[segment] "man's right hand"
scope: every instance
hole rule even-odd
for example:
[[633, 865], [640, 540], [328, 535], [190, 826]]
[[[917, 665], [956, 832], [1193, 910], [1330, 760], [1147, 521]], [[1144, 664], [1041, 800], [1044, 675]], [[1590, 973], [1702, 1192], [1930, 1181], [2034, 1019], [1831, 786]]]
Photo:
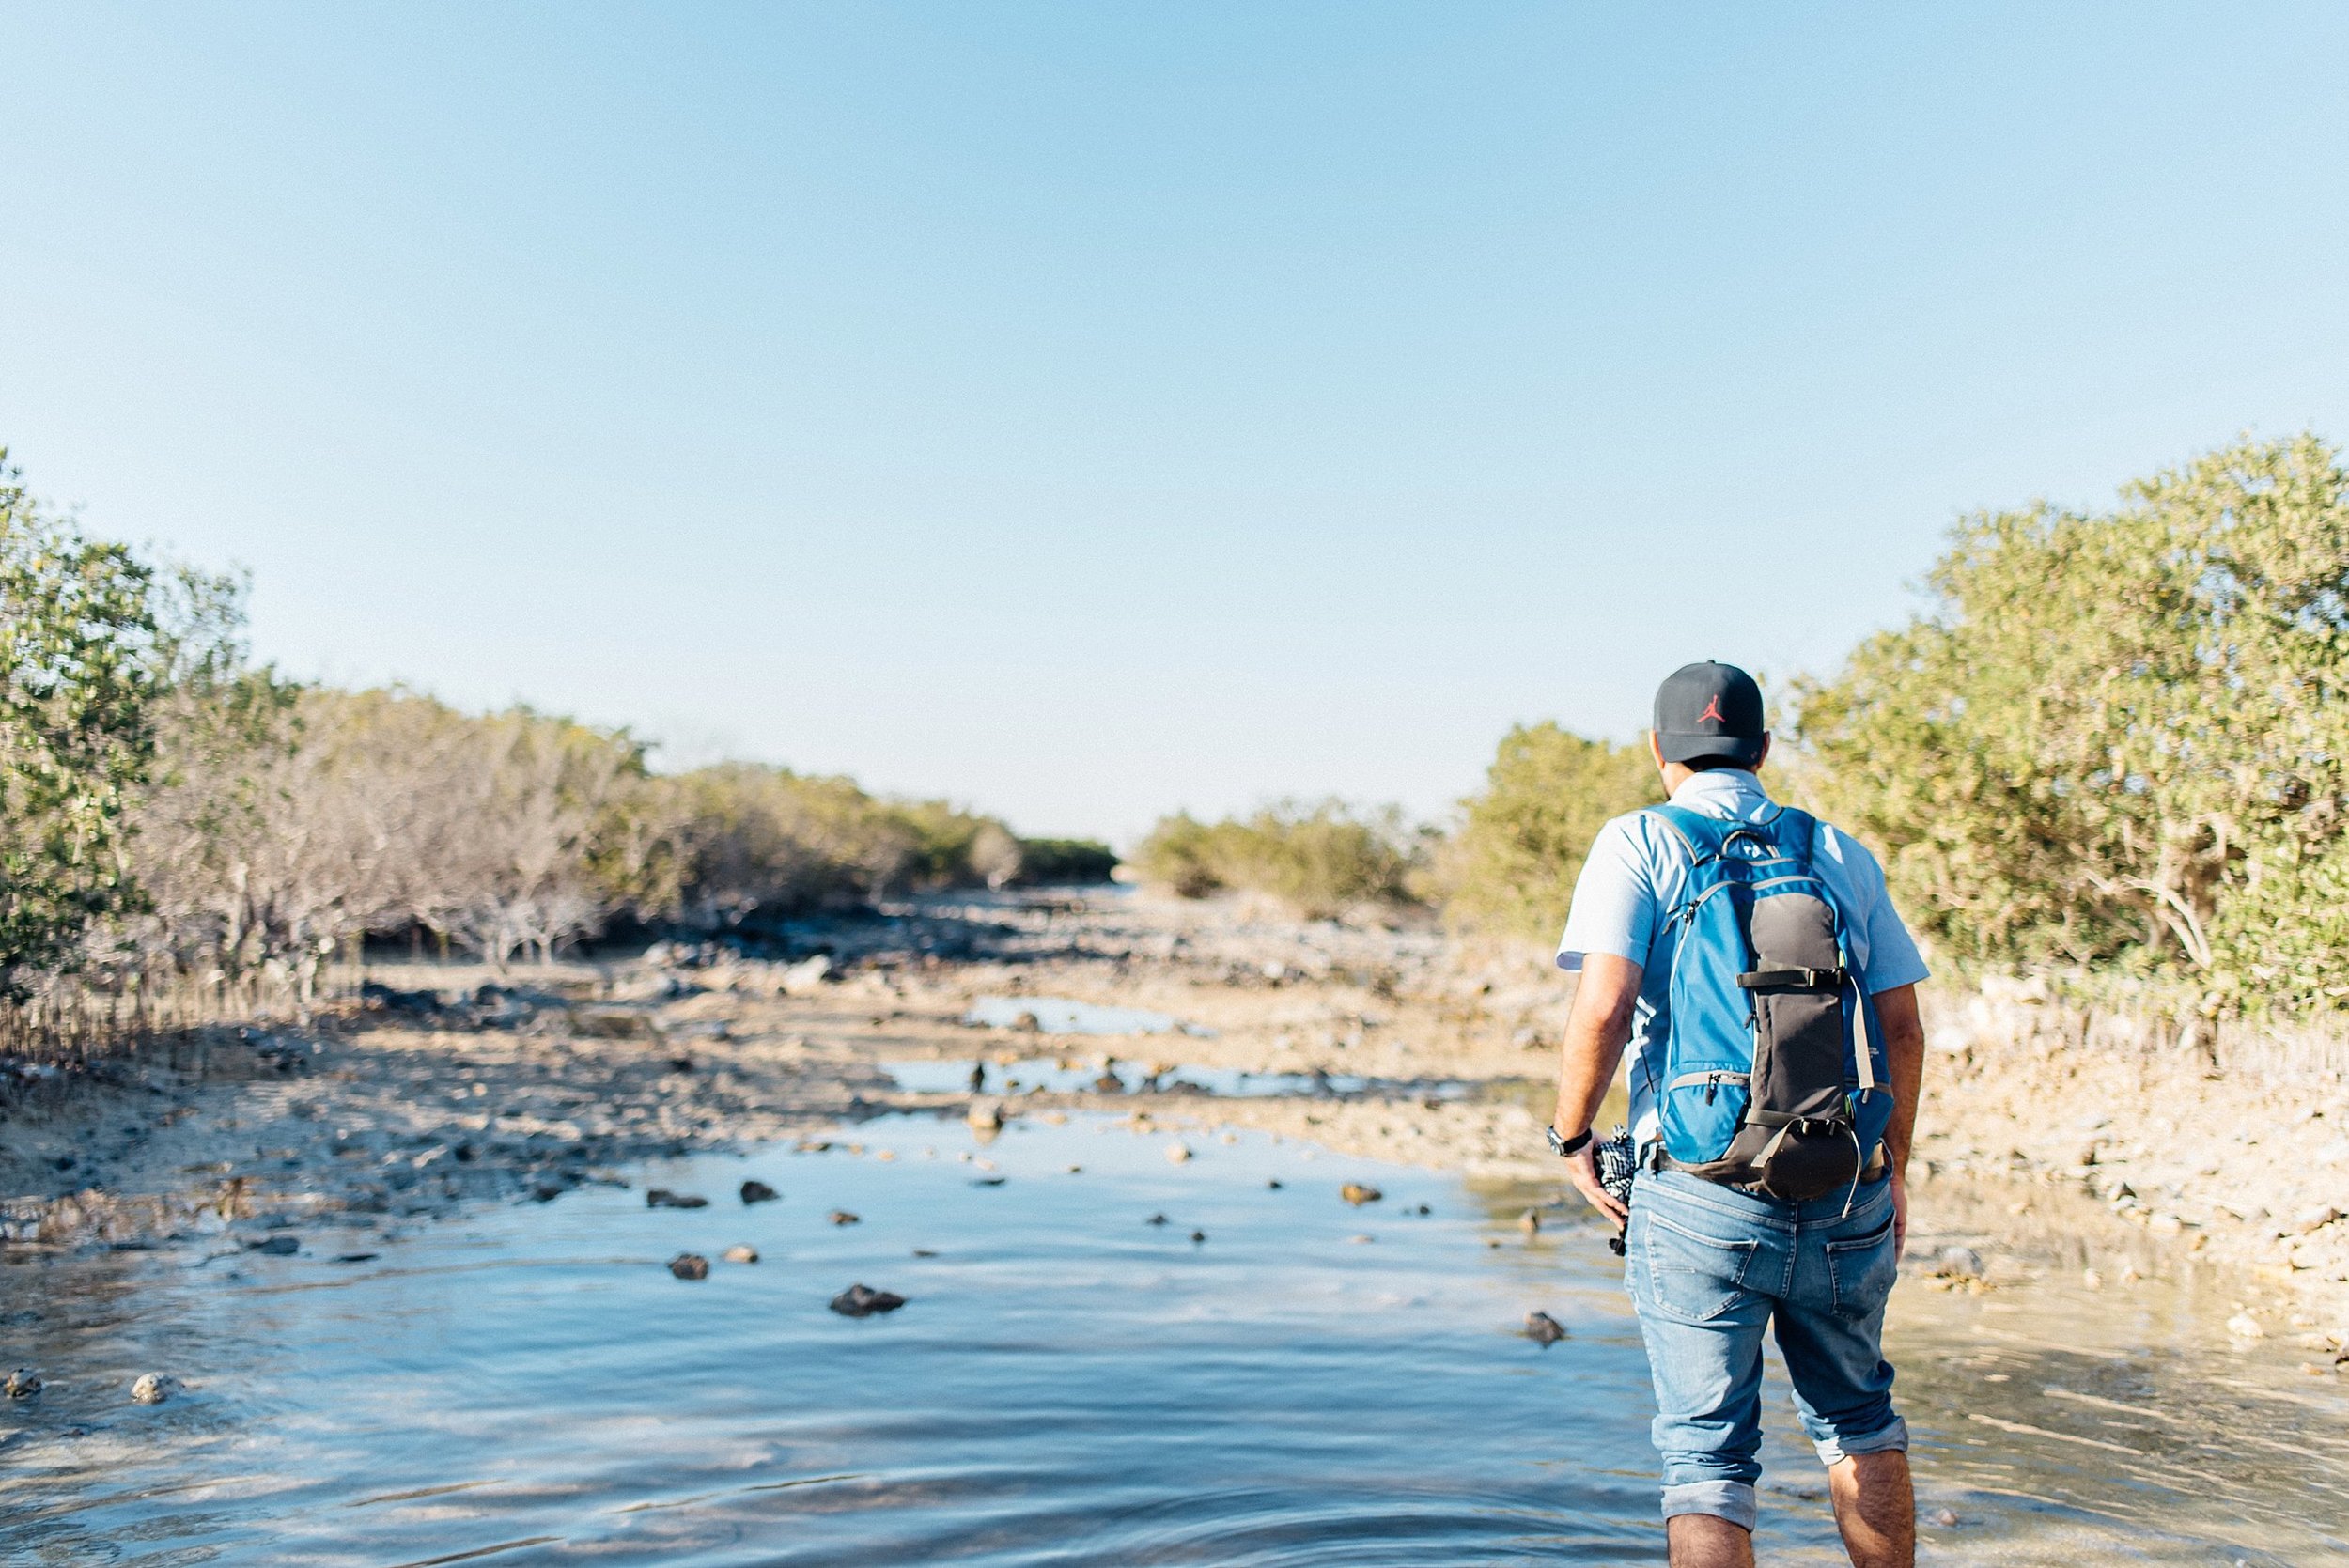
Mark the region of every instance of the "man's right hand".
[[1628, 1211], [1600, 1182], [1595, 1160], [1595, 1143], [1587, 1141], [1582, 1147], [1564, 1158], [1570, 1179], [1588, 1203], [1620, 1227], [1627, 1224]]

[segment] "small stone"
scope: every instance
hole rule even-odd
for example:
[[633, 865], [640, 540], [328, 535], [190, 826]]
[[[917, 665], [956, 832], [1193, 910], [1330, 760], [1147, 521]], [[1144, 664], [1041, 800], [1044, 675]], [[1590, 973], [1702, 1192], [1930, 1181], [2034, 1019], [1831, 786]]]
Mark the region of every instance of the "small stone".
[[999, 1188], [1006, 1185], [1007, 1177], [999, 1174], [973, 1178], [970, 1185], [979, 1188]]
[[1268, 1190], [1283, 1190], [1283, 1183], [1277, 1179], [1268, 1179], [1267, 1185]]
[[1193, 1158], [1192, 1153], [1186, 1144], [1177, 1141], [1169, 1145], [1165, 1152], [1166, 1157], [1171, 1163], [1181, 1164]]
[[134, 1402], [144, 1405], [158, 1405], [165, 1402], [181, 1390], [183, 1386], [175, 1378], [165, 1374], [148, 1373], [141, 1375], [132, 1386], [131, 1396]]
[[1358, 1234], [1347, 1238], [1350, 1244], [1365, 1245], [1374, 1243], [1376, 1237], [1367, 1234]]
[[2093, 1291], [2102, 1289], [2104, 1284], [2103, 1277], [2096, 1269], [2091, 1268], [2083, 1270], [2083, 1283], [2087, 1289]]
[[1528, 1313], [1523, 1327], [1527, 1336], [1545, 1347], [1567, 1337], [1567, 1330], [1546, 1312], [1536, 1311]]
[[893, 1312], [906, 1304], [906, 1297], [891, 1292], [874, 1290], [861, 1283], [856, 1283], [832, 1298], [829, 1304], [830, 1310], [842, 1315], [859, 1317]]
[[0, 1384], [0, 1393], [10, 1399], [23, 1399], [38, 1394], [43, 1387], [42, 1381], [33, 1370], [21, 1368], [11, 1371]]
[[297, 1237], [289, 1234], [279, 1234], [244, 1243], [244, 1250], [269, 1256], [287, 1256], [296, 1254], [301, 1247]]
[[1538, 1234], [1542, 1226], [1541, 1217], [1537, 1209], [1528, 1208], [1522, 1214], [1518, 1222], [1520, 1227], [1530, 1236]]
[[1979, 1279], [1984, 1276], [1985, 1271], [1983, 1260], [1972, 1248], [1953, 1245], [1944, 1248], [1937, 1255], [1933, 1272], [1941, 1277], [1958, 1280]]
[[781, 1196], [778, 1190], [760, 1180], [746, 1180], [740, 1185], [739, 1193], [740, 1202], [746, 1205], [779, 1200]]
[[2340, 1210], [2330, 1204], [2322, 1204], [2302, 1211], [2295, 1217], [2294, 1224], [2297, 1234], [2308, 1234], [2330, 1224], [2341, 1217]]
[[708, 1260], [701, 1254], [683, 1252], [672, 1259], [666, 1266], [677, 1279], [687, 1281], [701, 1281], [708, 1277], [710, 1267]]
[[1383, 1195], [1379, 1189], [1361, 1184], [1349, 1182], [1342, 1185], [1339, 1195], [1347, 1203], [1358, 1207], [1370, 1203], [1380, 1201]]
[[2264, 1329], [2258, 1321], [2247, 1312], [2239, 1312], [2227, 1320], [2226, 1328], [2231, 1335], [2247, 1340], [2254, 1340], [2264, 1337]]
[[646, 1195], [646, 1206], [652, 1208], [696, 1209], [708, 1206], [708, 1199], [698, 1195], [679, 1193], [664, 1188], [650, 1188]]
[[336, 1254], [332, 1261], [338, 1265], [355, 1265], [377, 1260], [380, 1254], [371, 1250]]
[[1161, 1227], [1166, 1225], [1170, 1222], [1168, 1217], [1162, 1213], [1151, 1215], [1145, 1221], [1145, 1224], [1156, 1227]]
[[973, 1100], [966, 1111], [966, 1123], [974, 1129], [988, 1133], [1000, 1131], [1004, 1120], [1003, 1110], [999, 1102], [983, 1098]]
[[1934, 1523], [1940, 1528], [1954, 1528], [1960, 1523], [1959, 1516], [1952, 1510], [1945, 1507], [1937, 1511], [1934, 1515]]
[[761, 1259], [756, 1249], [746, 1244], [737, 1244], [726, 1249], [722, 1255], [723, 1261], [735, 1264], [757, 1264]]
[[1204, 1244], [1207, 1238], [1206, 1233], [1200, 1230], [1195, 1230], [1190, 1233], [1190, 1239], [1193, 1244]]
[[861, 1217], [852, 1212], [842, 1210], [832, 1210], [827, 1215], [828, 1221], [837, 1226], [854, 1225], [861, 1222]]
[[935, 1250], [921, 1248], [912, 1249], [910, 1255], [916, 1258], [934, 1258], [940, 1255]]
[[2148, 1229], [2152, 1234], [2168, 1236], [2179, 1235], [2184, 1230], [2184, 1222], [2181, 1217], [2169, 1211], [2158, 1211], [2153, 1215], [2148, 1223]]

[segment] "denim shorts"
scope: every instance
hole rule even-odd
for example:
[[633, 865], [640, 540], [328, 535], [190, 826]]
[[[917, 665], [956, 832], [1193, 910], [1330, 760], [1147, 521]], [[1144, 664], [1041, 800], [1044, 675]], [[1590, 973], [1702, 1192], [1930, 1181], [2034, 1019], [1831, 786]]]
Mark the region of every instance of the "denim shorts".
[[1801, 1203], [1761, 1198], [1678, 1172], [1641, 1171], [1633, 1189], [1625, 1271], [1651, 1363], [1658, 1407], [1652, 1433], [1664, 1467], [1663, 1514], [1714, 1514], [1750, 1529], [1755, 1525], [1764, 1330], [1772, 1324], [1793, 1384], [1795, 1408], [1823, 1461], [1907, 1447], [1907, 1430], [1891, 1405], [1892, 1370], [1880, 1354], [1883, 1311], [1896, 1273], [1890, 1182], [1885, 1178]]

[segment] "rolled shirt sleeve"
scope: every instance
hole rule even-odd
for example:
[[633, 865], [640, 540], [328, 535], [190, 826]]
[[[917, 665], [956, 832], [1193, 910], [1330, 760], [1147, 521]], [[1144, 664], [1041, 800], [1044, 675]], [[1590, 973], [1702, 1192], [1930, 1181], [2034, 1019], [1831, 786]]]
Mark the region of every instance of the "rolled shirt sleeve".
[[1595, 837], [1579, 876], [1556, 960], [1560, 969], [1579, 972], [1588, 953], [1609, 954], [1645, 966], [1656, 926], [1657, 901], [1651, 866], [1633, 832], [1634, 816], [1610, 820]]

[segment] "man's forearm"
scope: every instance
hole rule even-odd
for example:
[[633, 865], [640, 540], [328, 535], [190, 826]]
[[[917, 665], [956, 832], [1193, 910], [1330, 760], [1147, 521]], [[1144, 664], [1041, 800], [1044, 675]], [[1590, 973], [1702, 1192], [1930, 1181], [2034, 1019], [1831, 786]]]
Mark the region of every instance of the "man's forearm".
[[1875, 1000], [1895, 1100], [1892, 1116], [1884, 1137], [1888, 1158], [1894, 1172], [1904, 1172], [1910, 1155], [1921, 1094], [1924, 1053], [1924, 1038], [1914, 986], [1904, 986], [1876, 994]]
[[1611, 1084], [1628, 1038], [1641, 976], [1640, 967], [1608, 955], [1591, 955], [1579, 982], [1562, 1048], [1556, 1126], [1567, 1136], [1589, 1128]]

